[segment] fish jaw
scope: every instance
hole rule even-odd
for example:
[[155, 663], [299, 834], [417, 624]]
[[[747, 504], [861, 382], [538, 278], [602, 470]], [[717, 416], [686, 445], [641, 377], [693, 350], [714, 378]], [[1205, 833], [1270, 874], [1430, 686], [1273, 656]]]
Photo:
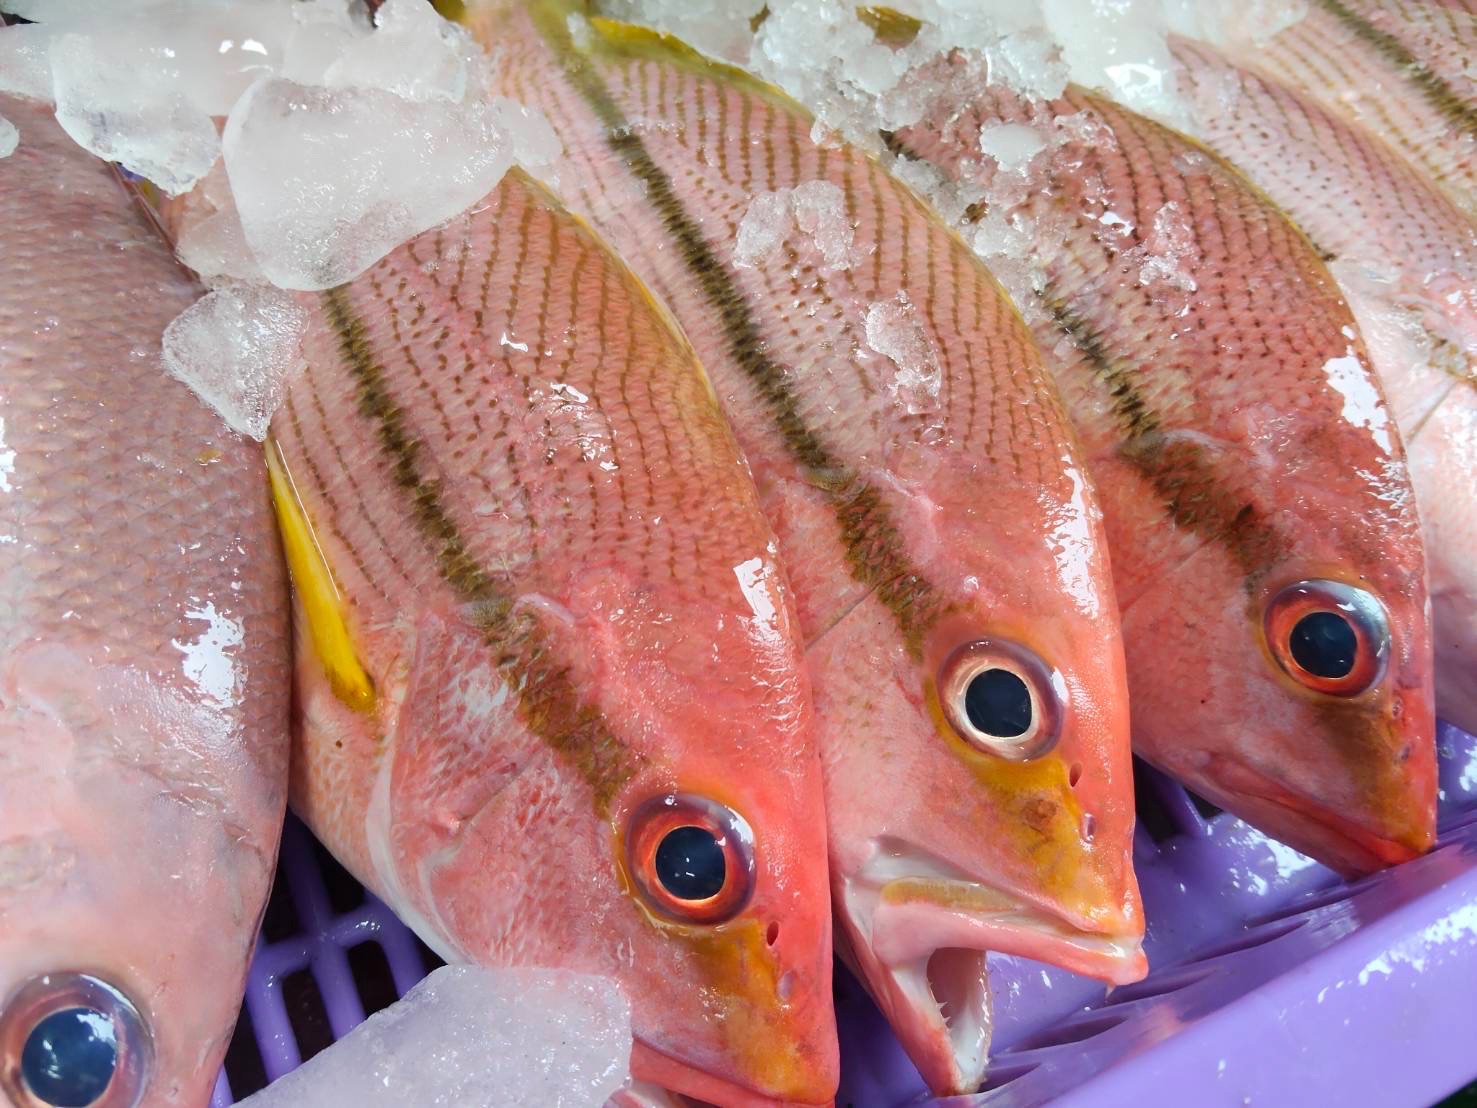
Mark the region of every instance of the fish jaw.
[[871, 860], [855, 873], [837, 877], [833, 895], [839, 921], [838, 949], [864, 980], [935, 1095], [963, 1095], [977, 1090], [985, 1077], [992, 1023], [986, 959], [989, 950], [1038, 960], [1114, 984], [1136, 982], [1148, 972], [1136, 916], [1130, 913], [1106, 930], [1097, 922], [1067, 919], [967, 877], [915, 847], [896, 842], [880, 845]]
[[[1252, 822], [1275, 837], [1313, 855], [1346, 877], [1360, 876], [1411, 860], [1428, 851], [1434, 842], [1434, 828], [1420, 819], [1406, 819], [1401, 825], [1373, 828], [1288, 789], [1248, 765], [1231, 759], [1213, 758], [1200, 785], [1208, 799], [1245, 813]], [[1420, 808], [1426, 800], [1418, 798], [1412, 807]]]
[[[1357, 696], [1340, 698], [1304, 689], [1281, 671], [1269, 653], [1260, 626], [1260, 607], [1285, 577], [1305, 570], [1273, 569], [1250, 598], [1241, 572], [1207, 545], [1140, 595], [1124, 613], [1137, 752], [1192, 790], [1319, 861], [1347, 873], [1363, 873], [1392, 864], [1427, 849], [1434, 839], [1436, 784], [1431, 644], [1424, 603], [1415, 603], [1393, 579], [1368, 583], [1387, 607], [1391, 641], [1389, 662], [1380, 682]], [[1205, 666], [1199, 653], [1207, 642], [1224, 644], [1213, 666]], [[1321, 573], [1347, 576], [1349, 571], [1331, 567]], [[1425, 600], [1417, 570], [1415, 598]], [[1200, 695], [1183, 695], [1192, 686]]]

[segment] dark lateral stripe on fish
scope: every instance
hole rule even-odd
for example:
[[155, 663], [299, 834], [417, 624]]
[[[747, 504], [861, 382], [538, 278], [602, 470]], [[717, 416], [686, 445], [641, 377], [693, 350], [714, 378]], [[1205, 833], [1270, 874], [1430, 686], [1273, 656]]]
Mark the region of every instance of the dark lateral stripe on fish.
[[1434, 109], [1455, 126], [1470, 135], [1477, 136], [1477, 113], [1442, 77], [1421, 61], [1396, 37], [1374, 26], [1337, 0], [1318, 0], [1320, 6], [1399, 69]]
[[1060, 330], [1071, 338], [1111, 397], [1113, 409], [1125, 436], [1119, 452], [1139, 469], [1159, 493], [1176, 525], [1221, 545], [1232, 555], [1250, 584], [1292, 547], [1286, 538], [1250, 504], [1223, 487], [1200, 445], [1183, 439], [1170, 439], [1164, 434], [1156, 414], [1134, 386], [1131, 371], [1111, 355], [1103, 338], [1047, 288], [1042, 299]]
[[383, 370], [370, 345], [363, 323], [356, 316], [343, 286], [321, 293], [326, 316], [338, 339], [340, 351], [357, 387], [361, 415], [375, 426], [394, 481], [407, 496], [415, 522], [432, 551], [442, 579], [468, 605], [469, 616], [497, 655], [497, 664], [517, 694], [524, 721], [541, 739], [576, 768], [591, 786], [598, 812], [605, 817], [616, 792], [638, 769], [642, 758], [615, 739], [599, 710], [584, 705], [565, 668], [550, 656], [534, 616], [515, 611], [513, 602], [471, 555], [457, 528], [444, 509], [435, 482], [421, 479], [416, 458], [422, 445], [409, 434], [405, 415], [387, 392]]
[[923, 635], [939, 613], [935, 590], [909, 559], [902, 538], [878, 491], [849, 471], [803, 419], [797, 398], [787, 382], [785, 370], [763, 353], [763, 339], [742, 295], [673, 190], [672, 182], [657, 164], [591, 64], [579, 57], [564, 22], [545, 6], [535, 5], [530, 14], [571, 82], [605, 128], [607, 143], [646, 188], [646, 195], [679, 248], [682, 259], [717, 312], [732, 355], [765, 404], [786, 445], [816, 486], [828, 494], [839, 526], [852, 576], [873, 591], [893, 614], [909, 650], [919, 655]]

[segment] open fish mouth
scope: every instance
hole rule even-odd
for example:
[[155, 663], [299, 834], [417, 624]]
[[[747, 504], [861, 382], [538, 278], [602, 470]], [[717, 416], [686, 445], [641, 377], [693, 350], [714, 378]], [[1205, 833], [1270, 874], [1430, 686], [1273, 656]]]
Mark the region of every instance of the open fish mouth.
[[891, 841], [855, 873], [838, 878], [836, 898], [840, 914], [837, 945], [854, 970], [862, 975], [923, 1076], [937, 1095], [960, 1094], [976, 1091], [985, 1075], [992, 1024], [986, 958], [991, 951], [1034, 959], [1118, 985], [1140, 980], [1148, 970], [1140, 937], [1096, 931], [970, 877], [919, 848]]
[[1219, 755], [1212, 760], [1207, 775], [1213, 784], [1207, 789], [1195, 786], [1212, 800], [1301, 852], [1314, 856], [1345, 875], [1362, 875], [1408, 861], [1429, 850], [1434, 837], [1432, 830], [1410, 830], [1394, 836], [1373, 829], [1275, 781], [1241, 761]]

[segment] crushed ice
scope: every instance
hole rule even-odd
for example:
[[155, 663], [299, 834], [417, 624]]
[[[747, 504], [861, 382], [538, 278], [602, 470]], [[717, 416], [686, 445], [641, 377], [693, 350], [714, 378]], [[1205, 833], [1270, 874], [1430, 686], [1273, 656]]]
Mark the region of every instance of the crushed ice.
[[843, 191], [830, 181], [811, 180], [789, 189], [759, 193], [751, 201], [737, 229], [733, 255], [735, 264], [741, 267], [756, 267], [767, 263], [787, 241], [801, 252], [808, 245], [819, 255], [821, 271], [848, 269], [855, 261], [854, 226], [847, 216]]
[[591, 1108], [602, 1104], [626, 1083], [632, 1042], [629, 1006], [616, 983], [607, 978], [556, 970], [440, 967], [392, 1006], [374, 1014], [347, 1035], [242, 1104], [251, 1108], [304, 1108], [328, 1104], [372, 1108], [394, 1108], [411, 1103], [429, 1108], [470, 1108], [494, 1101], [509, 1108]]
[[[1127, 106], [1183, 128], [1191, 115], [1169, 55], [1169, 35], [1181, 33], [1221, 45], [1263, 40], [1303, 17], [1307, 0], [897, 0], [888, 7], [861, 8], [843, 0], [771, 0], [762, 11], [748, 2], [726, 15], [707, 14], [717, 0], [605, 0], [605, 11], [665, 30], [778, 85], [816, 114], [816, 138], [837, 136], [884, 157], [896, 174], [933, 204], [990, 267], [1030, 318], [1045, 278], [1032, 245], [1054, 232], [1030, 197], [1050, 188], [1051, 152], [1069, 141], [1089, 146], [1112, 138], [1087, 112], [1064, 113], [1056, 100], [1071, 82], [1106, 93]], [[1031, 122], [995, 121], [984, 124], [965, 172], [956, 178], [884, 146], [881, 135], [921, 124], [943, 129], [987, 86], [1009, 91], [1030, 109]], [[1145, 233], [1139, 279], [1179, 295], [1194, 291], [1181, 263], [1187, 251], [1183, 213], [1162, 211]], [[777, 218], [773, 203], [756, 199], [758, 222], [738, 255], [766, 244], [767, 224]]]
[[871, 349], [887, 357], [894, 365], [896, 371], [887, 385], [899, 404], [911, 415], [937, 410], [942, 382], [942, 372], [939, 353], [923, 322], [921, 314], [905, 293], [899, 292], [894, 298], [872, 303], [867, 310], [864, 323], [866, 340]]
[[17, 129], [13, 123], [4, 117], [0, 117], [0, 158], [8, 157], [16, 149], [19, 137]]

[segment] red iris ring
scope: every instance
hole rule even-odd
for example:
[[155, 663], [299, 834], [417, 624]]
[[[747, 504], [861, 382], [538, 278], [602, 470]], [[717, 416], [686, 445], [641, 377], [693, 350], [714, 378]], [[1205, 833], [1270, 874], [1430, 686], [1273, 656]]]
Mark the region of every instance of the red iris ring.
[[[753, 889], [755, 867], [752, 831], [740, 815], [714, 801], [688, 794], [668, 794], [645, 802], [632, 814], [626, 837], [629, 869], [645, 900], [658, 914], [683, 923], [718, 924], [734, 917], [747, 905]], [[668, 834], [681, 827], [697, 827], [711, 834], [723, 853], [724, 878], [722, 887], [713, 895], [699, 900], [682, 899], [666, 888], [656, 872], [656, 852]]]

